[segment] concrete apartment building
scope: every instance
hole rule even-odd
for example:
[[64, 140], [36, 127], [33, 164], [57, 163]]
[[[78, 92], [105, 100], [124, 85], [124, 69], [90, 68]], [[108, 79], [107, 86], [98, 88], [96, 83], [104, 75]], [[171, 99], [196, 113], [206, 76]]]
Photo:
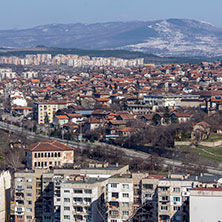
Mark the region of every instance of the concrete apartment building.
[[39, 125], [40, 124], [44, 124], [51, 123], [53, 122], [53, 113], [61, 109], [61, 110], [68, 107], [68, 106], [73, 104], [73, 102], [71, 101], [66, 101], [60, 100], [62, 101], [53, 101], [35, 102], [33, 105], [33, 119], [37, 121]]
[[133, 184], [132, 175], [130, 174], [124, 174], [120, 175], [115, 175], [112, 177], [108, 179], [106, 201], [108, 205], [108, 213], [107, 211], [108, 216], [107, 221], [110, 222], [119, 222], [126, 221], [133, 216], [133, 209], [134, 211], [133, 204], [134, 199], [133, 192]]
[[208, 188], [198, 187], [200, 188], [195, 188], [190, 191], [190, 222], [211, 222], [215, 221], [217, 222], [222, 221], [222, 204], [221, 206], [222, 200], [222, 189], [220, 188]]
[[74, 160], [74, 149], [62, 143], [55, 141], [42, 141], [34, 144], [31, 144], [29, 147], [25, 148], [26, 161], [26, 165], [28, 169], [38, 169], [54, 167], [61, 167], [70, 165], [73, 166]]
[[45, 170], [37, 170], [33, 171], [31, 170], [27, 170], [27, 171], [15, 173], [15, 197], [14, 195], [15, 201], [15, 222], [29, 222], [33, 221], [40, 222], [42, 221], [42, 216], [43, 212], [42, 203], [43, 202], [42, 197], [42, 174]]
[[[83, 216], [81, 221], [87, 221], [87, 218], [91, 218], [94, 221], [99, 221], [94, 218], [98, 218], [98, 212], [101, 218], [106, 216], [106, 209], [103, 204], [105, 199], [106, 189], [105, 185], [107, 182], [109, 177], [118, 174], [123, 174], [128, 172], [129, 168], [128, 166], [118, 166], [100, 165], [92, 164], [91, 167], [78, 169], [41, 169], [29, 170], [15, 173], [15, 222], [32, 222], [30, 221], [56, 222], [63, 221], [64, 216], [66, 221], [79, 221], [80, 216], [79, 215]], [[68, 195], [70, 199], [70, 212], [68, 209], [67, 203], [65, 199]], [[67, 188], [71, 193], [66, 193]], [[83, 198], [80, 200], [74, 198]], [[77, 191], [81, 188], [82, 191]], [[80, 214], [81, 210], [84, 211]]]
[[105, 193], [106, 189], [106, 179], [102, 178], [87, 178], [83, 176], [75, 176], [72, 181], [68, 181], [61, 184], [61, 214], [60, 221], [68, 222], [77, 221], [88, 222], [86, 221], [97, 222], [103, 222], [106, 217]]
[[51, 104], [47, 102], [37, 102], [33, 104], [33, 119], [37, 121], [39, 125], [40, 124], [45, 124], [52, 123], [53, 121], [53, 104]]
[[10, 198], [11, 180], [11, 176], [9, 172], [10, 171], [4, 171], [0, 172], [0, 221], [4, 222], [5, 221], [9, 221], [10, 213]]

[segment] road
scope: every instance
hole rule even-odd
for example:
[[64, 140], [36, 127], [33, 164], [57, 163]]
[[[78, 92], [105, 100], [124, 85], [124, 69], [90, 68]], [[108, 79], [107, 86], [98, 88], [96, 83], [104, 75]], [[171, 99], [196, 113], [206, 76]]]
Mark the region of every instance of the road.
[[[29, 131], [16, 126], [5, 123], [0, 121], [0, 128], [6, 130], [18, 133], [23, 133], [24, 135], [33, 139], [37, 138], [40, 139], [56, 140], [56, 141], [64, 143], [74, 148], [80, 148], [81, 150], [88, 149], [90, 145], [90, 147], [95, 147], [99, 145], [103, 145], [108, 146], [115, 149], [120, 150], [128, 157], [131, 158], [140, 158], [145, 159], [149, 158], [150, 154], [144, 152], [117, 146], [112, 145], [108, 145], [100, 142], [90, 143], [80, 143], [68, 140], [61, 139], [53, 137], [50, 137], [46, 135], [41, 134], [37, 134], [34, 132]], [[163, 166], [168, 167], [170, 166], [171, 168], [178, 167], [183, 167], [185, 164], [181, 161], [170, 159], [162, 158], [162, 162]], [[214, 168], [209, 166], [205, 166], [209, 174], [216, 175], [221, 175], [222, 177], [222, 168]], [[193, 166], [198, 166], [198, 164], [192, 163], [190, 164]]]

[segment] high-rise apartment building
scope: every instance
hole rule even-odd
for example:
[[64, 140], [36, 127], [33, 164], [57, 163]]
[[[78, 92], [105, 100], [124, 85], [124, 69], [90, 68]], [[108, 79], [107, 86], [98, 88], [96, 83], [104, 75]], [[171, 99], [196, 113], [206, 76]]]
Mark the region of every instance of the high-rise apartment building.
[[0, 221], [5, 222], [5, 221], [9, 221], [10, 211], [10, 198], [11, 180], [11, 176], [9, 172], [10, 171], [4, 171], [0, 172]]

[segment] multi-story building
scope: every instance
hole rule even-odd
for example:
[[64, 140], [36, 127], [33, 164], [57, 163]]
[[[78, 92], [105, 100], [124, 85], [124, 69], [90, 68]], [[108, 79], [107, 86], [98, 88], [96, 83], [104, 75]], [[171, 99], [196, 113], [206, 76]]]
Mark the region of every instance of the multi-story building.
[[67, 166], [69, 165], [73, 166], [74, 160], [74, 149], [62, 143], [55, 141], [42, 141], [34, 144], [31, 144], [29, 147], [25, 148], [26, 160], [26, 164], [27, 168], [32, 169], [42, 168], [59, 167]]
[[84, 176], [77, 175], [73, 177], [72, 176], [72, 180], [67, 181], [61, 184], [61, 211], [60, 209], [61, 214], [60, 221], [68, 222], [77, 221], [81, 221], [101, 222], [105, 220], [106, 216], [105, 194], [106, 188], [106, 179], [102, 178], [88, 178]]
[[42, 201], [43, 203], [42, 196], [42, 181], [41, 177], [44, 170], [34, 170], [36, 171], [28, 170], [30, 171], [19, 172], [15, 173], [15, 222], [29, 222], [34, 221], [38, 222], [42, 221]]
[[108, 179], [106, 201], [108, 205], [108, 210], [107, 212], [108, 216], [107, 221], [110, 222], [119, 222], [126, 221], [132, 217], [134, 208], [133, 207], [134, 198], [133, 193], [133, 184], [132, 175], [130, 174], [118, 174], [113, 176]]
[[[98, 165], [93, 164], [89, 168], [73, 169], [38, 169], [15, 173], [15, 222], [29, 222], [34, 221], [41, 222], [77, 221], [83, 219], [79, 221], [86, 221], [90, 218], [93, 221], [103, 221], [106, 216], [106, 208], [105, 204], [106, 186], [109, 177], [118, 174], [123, 174], [128, 172], [129, 168], [128, 166], [120, 166]], [[70, 203], [66, 198], [70, 198]]]
[[10, 198], [11, 180], [11, 176], [9, 172], [10, 171], [4, 171], [0, 172], [0, 221], [9, 221], [10, 211], [10, 202], [11, 198]]
[[45, 124], [52, 123], [53, 121], [53, 104], [51, 104], [48, 102], [37, 102], [33, 104], [33, 119], [37, 121], [39, 125], [40, 124]]
[[201, 222], [218, 221], [216, 222], [222, 221], [221, 205], [222, 199], [222, 189], [220, 188], [208, 188], [198, 187], [200, 188], [195, 188], [190, 191], [190, 222]]

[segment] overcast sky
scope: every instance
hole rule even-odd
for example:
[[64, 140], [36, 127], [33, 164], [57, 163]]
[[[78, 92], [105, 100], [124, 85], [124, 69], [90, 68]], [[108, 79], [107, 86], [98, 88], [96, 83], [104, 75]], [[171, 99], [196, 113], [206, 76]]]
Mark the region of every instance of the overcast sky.
[[111, 21], [124, 21], [141, 20], [146, 21], [170, 18], [183, 18], [194, 19], [202, 21], [206, 21], [218, 26], [222, 26], [222, 0], [145, 0], [0, 0], [0, 29], [18, 29], [53, 23], [74, 23], [78, 22], [85, 23], [106, 22]]

